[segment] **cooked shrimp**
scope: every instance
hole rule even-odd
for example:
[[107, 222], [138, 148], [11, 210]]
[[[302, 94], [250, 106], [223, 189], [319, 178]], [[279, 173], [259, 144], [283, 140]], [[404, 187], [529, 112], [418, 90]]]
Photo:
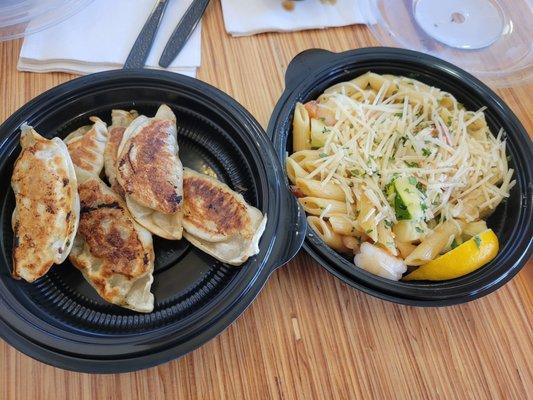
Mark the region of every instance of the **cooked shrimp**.
[[308, 102], [304, 104], [304, 106], [308, 112], [310, 118], [321, 119], [325, 125], [330, 126], [335, 125], [336, 121], [335, 116], [335, 112], [329, 108], [322, 105], [317, 102], [318, 101], [313, 100]]
[[376, 246], [366, 242], [361, 244], [359, 253], [355, 255], [354, 260], [356, 266], [381, 277], [397, 281], [402, 277], [402, 274], [406, 272], [407, 268], [403, 261], [391, 255], [386, 251]]

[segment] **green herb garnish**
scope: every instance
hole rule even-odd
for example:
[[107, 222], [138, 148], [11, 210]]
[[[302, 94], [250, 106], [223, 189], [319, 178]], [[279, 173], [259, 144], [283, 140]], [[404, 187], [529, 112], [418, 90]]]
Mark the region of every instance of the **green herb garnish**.
[[429, 149], [425, 148], [423, 148], [422, 151], [423, 156], [428, 157], [430, 154], [431, 156], [431, 151]]
[[419, 167], [419, 164], [416, 162], [412, 162], [404, 161], [404, 162], [408, 167], [417, 168]]
[[395, 214], [398, 220], [407, 220], [411, 219], [411, 216], [407, 209], [406, 205], [398, 194], [396, 194], [394, 198], [394, 204]]
[[482, 242], [481, 238], [477, 235], [476, 234], [473, 238], [474, 241], [478, 249], [480, 248]]

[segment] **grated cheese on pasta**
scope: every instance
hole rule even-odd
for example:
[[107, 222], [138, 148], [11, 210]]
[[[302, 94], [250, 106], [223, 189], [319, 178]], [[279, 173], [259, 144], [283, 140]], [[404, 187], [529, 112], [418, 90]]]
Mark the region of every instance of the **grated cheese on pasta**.
[[[387, 76], [379, 89], [373, 88], [373, 95], [351, 82], [336, 85], [321, 95], [317, 103], [321, 111], [333, 114], [336, 122], [330, 127], [324, 146], [318, 149], [322, 157], [315, 161], [317, 167], [308, 173], [307, 178], [318, 179], [324, 184], [332, 183], [339, 186], [345, 193], [347, 209], [353, 207], [363, 193], [376, 208], [363, 217], [363, 222], [376, 217], [375, 226], [382, 220], [397, 222], [395, 212], [386, 195], [386, 185], [399, 176], [413, 177], [423, 185], [427, 201], [426, 222], [435, 217], [442, 223], [443, 217], [451, 216], [470, 222], [480, 218], [476, 209], [481, 213], [494, 209], [501, 201], [509, 196], [509, 191], [516, 182], [512, 180], [513, 170], [507, 167], [505, 133], [501, 130], [494, 136], [485, 122], [484, 107], [475, 112], [466, 111], [451, 94], [408, 78]], [[329, 210], [325, 209], [321, 216], [326, 215]], [[390, 94], [388, 89], [398, 88]]]

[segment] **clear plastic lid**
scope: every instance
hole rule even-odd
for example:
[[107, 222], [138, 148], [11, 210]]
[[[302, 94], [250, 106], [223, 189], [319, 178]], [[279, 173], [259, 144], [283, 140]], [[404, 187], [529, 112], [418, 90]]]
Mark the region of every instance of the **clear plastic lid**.
[[530, 0], [368, 0], [367, 8], [370, 28], [381, 45], [415, 50], [444, 59], [468, 71], [493, 87], [506, 87], [525, 83], [533, 79], [533, 37], [532, 8]]
[[79, 11], [94, 0], [0, 0], [0, 41], [13, 39], [25, 36], [40, 31], [63, 21]]

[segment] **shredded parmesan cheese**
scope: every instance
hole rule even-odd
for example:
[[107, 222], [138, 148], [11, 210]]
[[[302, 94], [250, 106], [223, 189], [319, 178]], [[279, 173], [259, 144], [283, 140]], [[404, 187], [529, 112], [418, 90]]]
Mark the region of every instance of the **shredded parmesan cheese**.
[[[363, 217], [364, 222], [377, 216], [393, 223], [397, 222], [394, 209], [386, 195], [386, 186], [398, 176], [414, 177], [423, 187], [427, 203], [426, 216], [432, 218], [449, 215], [471, 221], [478, 217], [464, 211], [468, 209], [494, 209], [503, 199], [507, 198], [514, 183], [511, 179], [513, 172], [507, 165], [505, 135], [501, 129], [494, 137], [485, 122], [484, 107], [476, 112], [465, 111], [451, 94], [407, 78], [396, 77], [385, 79], [383, 85], [372, 96], [353, 83], [340, 84], [327, 90], [319, 99], [319, 103], [335, 117], [336, 123], [331, 128], [324, 146], [318, 150], [322, 156], [314, 162], [316, 168], [308, 173], [306, 178], [320, 179], [324, 185], [331, 182], [339, 186], [346, 195], [347, 210], [351, 208], [364, 192], [375, 209]], [[387, 97], [390, 86], [400, 88]], [[320, 216], [325, 216], [330, 209], [326, 208]], [[356, 185], [365, 189], [361, 191], [354, 189]]]

